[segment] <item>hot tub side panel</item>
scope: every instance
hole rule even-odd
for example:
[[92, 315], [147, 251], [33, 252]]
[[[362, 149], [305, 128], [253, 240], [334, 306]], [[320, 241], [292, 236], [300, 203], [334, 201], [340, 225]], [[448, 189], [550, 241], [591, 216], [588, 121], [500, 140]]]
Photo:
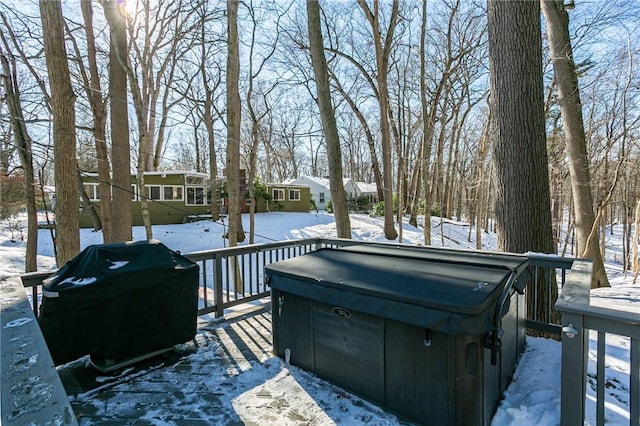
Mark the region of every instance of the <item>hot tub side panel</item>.
[[272, 289], [271, 294], [273, 354], [285, 359], [285, 349], [290, 349], [290, 363], [304, 369], [315, 372], [314, 341], [312, 315], [313, 311], [312, 307], [313, 301], [310, 299]]
[[315, 371], [317, 375], [347, 389], [354, 391], [365, 398], [380, 404], [384, 404], [385, 357], [384, 348], [385, 322], [384, 318], [370, 315], [318, 302], [313, 302], [313, 324]]
[[503, 330], [501, 339], [502, 345], [501, 353], [500, 386], [501, 393], [505, 391], [512, 379], [512, 376], [518, 361], [524, 350], [526, 333], [526, 327], [525, 323], [526, 315], [526, 296], [515, 293], [511, 296], [509, 309], [503, 317], [501, 323], [502, 330]]
[[385, 400], [384, 405], [391, 410], [406, 417], [423, 423], [442, 424], [449, 424], [454, 415], [456, 394], [454, 373], [452, 368], [456, 363], [456, 358], [448, 354], [455, 352], [455, 342], [448, 335], [389, 320], [385, 320]]

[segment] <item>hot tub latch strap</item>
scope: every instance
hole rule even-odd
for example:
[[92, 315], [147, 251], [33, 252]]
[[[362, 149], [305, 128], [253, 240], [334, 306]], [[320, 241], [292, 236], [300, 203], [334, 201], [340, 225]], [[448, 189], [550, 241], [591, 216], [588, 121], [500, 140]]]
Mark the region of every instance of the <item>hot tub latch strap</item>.
[[501, 339], [497, 330], [487, 334], [485, 340], [485, 347], [491, 350], [491, 365], [495, 366], [497, 363], [497, 354], [501, 349]]
[[281, 293], [278, 298], [278, 315], [279, 317], [282, 316], [282, 309], [284, 302], [285, 296], [284, 298], [284, 293]]

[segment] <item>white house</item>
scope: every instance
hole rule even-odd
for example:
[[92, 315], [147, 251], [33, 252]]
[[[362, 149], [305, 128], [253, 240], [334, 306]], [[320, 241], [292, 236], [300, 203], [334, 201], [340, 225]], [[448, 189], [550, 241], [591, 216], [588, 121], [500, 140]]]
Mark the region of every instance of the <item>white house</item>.
[[378, 196], [377, 187], [375, 183], [356, 182], [357, 192], [357, 197], [368, 196], [371, 203], [377, 202]]
[[[285, 184], [306, 185], [310, 187], [311, 197], [314, 201], [316, 206], [319, 210], [325, 210], [327, 202], [331, 200], [330, 186], [329, 179], [325, 178], [310, 176], [301, 176], [294, 179], [289, 179], [284, 182]], [[359, 191], [356, 182], [349, 178], [343, 178], [343, 185], [348, 199], [354, 198], [358, 197]]]

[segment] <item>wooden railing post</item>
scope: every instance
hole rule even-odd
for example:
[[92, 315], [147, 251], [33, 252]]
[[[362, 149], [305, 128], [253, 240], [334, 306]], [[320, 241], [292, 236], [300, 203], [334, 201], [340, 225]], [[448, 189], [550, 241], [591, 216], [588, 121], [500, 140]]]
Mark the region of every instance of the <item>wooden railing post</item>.
[[214, 271], [213, 279], [214, 293], [216, 307], [215, 316], [218, 317], [224, 317], [223, 287], [222, 272], [222, 256], [218, 254], [215, 254], [213, 259]]
[[561, 425], [566, 426], [579, 426], [584, 425], [585, 401], [587, 370], [588, 338], [588, 330], [583, 329], [583, 316], [572, 314], [562, 314], [562, 321], [563, 326], [562, 339], [561, 378]]
[[578, 310], [580, 306], [585, 306], [589, 305], [591, 279], [592, 275], [592, 262], [587, 260], [577, 260], [573, 263], [566, 282], [554, 307], [562, 313], [562, 349], [561, 372], [561, 422], [563, 426], [583, 425], [585, 416], [585, 403], [587, 375], [587, 362], [589, 343], [588, 329], [585, 328], [584, 317]]

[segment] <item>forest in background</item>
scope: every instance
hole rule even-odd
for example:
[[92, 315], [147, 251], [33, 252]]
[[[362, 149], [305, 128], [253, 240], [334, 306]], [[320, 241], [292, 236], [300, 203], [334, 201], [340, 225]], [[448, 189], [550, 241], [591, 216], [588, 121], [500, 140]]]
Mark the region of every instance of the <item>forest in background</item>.
[[[232, 139], [240, 167], [246, 170], [251, 181], [276, 182], [302, 175], [330, 175], [326, 141], [319, 114], [304, 1], [260, 1], [234, 2], [237, 14], [237, 59], [238, 137], [230, 138], [228, 3], [213, 1], [66, 1], [62, 2], [64, 36], [75, 115], [77, 166], [78, 172], [97, 171], [104, 177], [117, 170], [123, 148], [130, 155], [125, 172], [192, 170], [211, 174], [213, 181], [223, 174]], [[496, 135], [490, 125], [487, 3], [483, 1], [322, 1], [321, 25], [331, 96], [340, 143], [343, 176], [377, 184], [380, 199], [385, 199], [385, 190], [397, 194], [398, 208], [413, 219], [426, 210], [446, 218], [464, 219], [485, 229], [493, 223], [495, 187], [493, 154]], [[632, 264], [632, 224], [640, 215], [640, 143], [638, 139], [640, 80], [635, 59], [639, 48], [640, 3], [624, 1], [578, 1], [567, 12], [581, 100], [593, 200], [601, 251], [606, 251], [605, 237], [611, 223], [623, 223], [625, 268]], [[29, 143], [35, 181], [42, 185], [54, 184], [53, 102], [46, 61], [43, 26], [38, 3], [5, 1], [0, 6], [0, 53], [3, 59], [2, 75], [13, 83], [11, 92], [4, 84], [0, 101], [0, 170], [4, 189], [24, 175], [24, 164], [10, 119], [11, 100], [19, 105], [22, 135]], [[543, 88], [553, 232], [557, 239], [561, 228], [573, 229], [575, 222], [569, 168], [552, 59], [543, 27]], [[562, 254], [570, 254], [571, 241], [556, 241]], [[123, 63], [119, 78], [110, 64]], [[7, 209], [9, 197], [3, 194], [2, 209]]]

